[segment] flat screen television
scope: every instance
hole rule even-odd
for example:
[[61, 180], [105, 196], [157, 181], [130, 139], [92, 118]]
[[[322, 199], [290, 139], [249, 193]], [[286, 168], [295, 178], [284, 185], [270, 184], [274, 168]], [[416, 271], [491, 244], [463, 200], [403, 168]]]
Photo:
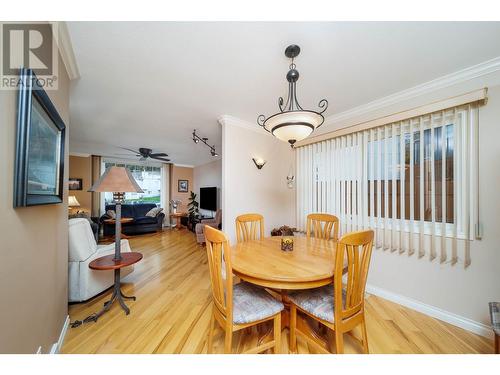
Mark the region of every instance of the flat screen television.
[[204, 187], [200, 188], [200, 208], [206, 210], [212, 211], [216, 211], [217, 209], [217, 187]]

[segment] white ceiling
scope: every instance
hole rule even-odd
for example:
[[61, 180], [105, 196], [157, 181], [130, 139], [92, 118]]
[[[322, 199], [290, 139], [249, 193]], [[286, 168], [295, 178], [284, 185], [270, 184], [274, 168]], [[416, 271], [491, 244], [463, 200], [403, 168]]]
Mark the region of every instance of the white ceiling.
[[315, 107], [321, 98], [327, 98], [330, 104], [326, 117], [490, 59], [500, 55], [500, 23], [452, 22], [420, 22], [416, 23], [382, 22], [280, 23], [248, 22], [244, 23], [144, 22], [70, 22], [68, 25], [81, 77], [72, 84], [70, 106], [70, 152], [115, 156], [124, 152], [116, 147], [149, 147], [161, 152], [167, 152], [176, 164], [199, 165], [213, 160], [207, 147], [191, 142], [191, 132], [195, 128], [221, 151], [221, 129], [216, 120], [220, 115], [227, 114], [254, 123], [259, 114], [271, 115], [277, 111], [277, 97], [286, 95], [287, 85], [285, 78], [289, 62], [282, 52], [289, 43], [300, 44], [302, 54], [295, 60], [301, 76], [298, 83], [298, 99], [303, 107]]

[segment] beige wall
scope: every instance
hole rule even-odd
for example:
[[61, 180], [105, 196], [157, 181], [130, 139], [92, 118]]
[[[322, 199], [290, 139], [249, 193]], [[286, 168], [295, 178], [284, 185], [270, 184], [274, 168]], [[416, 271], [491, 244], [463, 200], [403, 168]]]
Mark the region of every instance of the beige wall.
[[[212, 162], [195, 167], [193, 171], [193, 179], [194, 187], [193, 191], [197, 194], [197, 199], [200, 203], [200, 187], [217, 187], [217, 208], [221, 207], [222, 168], [222, 160], [220, 159]], [[213, 214], [212, 212], [203, 210], [199, 212], [205, 215], [209, 215]]]
[[[188, 199], [190, 195], [190, 191], [194, 189], [193, 184], [193, 167], [182, 167], [173, 165], [171, 166], [170, 181], [170, 192], [171, 200], [179, 200], [182, 202], [178, 207], [177, 212], [186, 212], [187, 210]], [[189, 180], [188, 192], [184, 193], [178, 192], [178, 180]]]
[[[66, 147], [64, 182], [64, 200], [62, 204], [17, 208], [13, 209], [13, 184], [17, 107], [17, 92], [1, 90], [0, 95], [0, 256], [0, 353], [35, 353], [41, 344], [44, 353], [49, 351], [52, 344], [57, 341], [67, 315], [68, 235], [67, 202], [68, 156]], [[63, 62], [59, 60], [58, 91], [47, 91], [66, 125], [66, 145], [68, 145], [69, 121], [69, 82]]]
[[88, 190], [90, 189], [91, 185], [92, 172], [91, 157], [69, 156], [69, 178], [82, 178], [82, 190], [72, 190], [67, 193], [70, 195], [74, 195], [80, 204], [81, 205], [77, 210], [84, 211], [90, 214], [91, 208], [91, 202], [92, 194]]
[[[255, 126], [256, 131], [242, 126], [237, 126], [238, 122], [230, 119], [222, 121], [223, 134], [222, 141], [222, 191], [223, 227], [231, 242], [235, 243], [235, 217], [241, 214], [252, 212], [261, 213], [265, 219], [265, 232], [268, 237], [272, 228], [284, 225], [293, 225], [295, 221], [294, 208], [294, 189], [287, 189], [286, 178], [289, 171], [290, 165], [294, 163], [295, 157], [289, 145], [278, 140], [269, 134], [261, 132], [257, 125], [249, 124], [247, 126]], [[258, 170], [252, 161], [252, 157], [266, 159], [267, 163], [262, 169]]]

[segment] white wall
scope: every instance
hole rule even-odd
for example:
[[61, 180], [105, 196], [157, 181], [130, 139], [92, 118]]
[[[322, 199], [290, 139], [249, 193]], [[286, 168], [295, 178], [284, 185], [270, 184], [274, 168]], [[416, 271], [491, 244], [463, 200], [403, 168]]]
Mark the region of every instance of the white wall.
[[[219, 159], [206, 164], [194, 167], [193, 174], [193, 179], [194, 191], [197, 195], [198, 202], [200, 198], [200, 187], [217, 187], [217, 209], [219, 209], [222, 205], [221, 201], [222, 197], [221, 191], [222, 185], [222, 161], [223, 160]], [[200, 213], [204, 215], [213, 215], [214, 213], [210, 211], [200, 209]]]
[[[471, 242], [471, 265], [464, 269], [463, 262], [453, 266], [448, 263], [440, 264], [438, 259], [431, 262], [428, 258], [420, 258], [395, 252], [376, 250], [373, 254], [368, 283], [372, 291], [377, 291], [387, 298], [392, 298], [425, 312], [484, 334], [491, 331], [485, 326], [489, 324], [488, 301], [500, 301], [500, 200], [497, 195], [500, 184], [500, 149], [498, 145], [500, 138], [500, 70], [458, 83], [451, 84], [444, 88], [389, 105], [358, 116], [351, 116], [337, 123], [329, 124], [329, 130], [398, 112], [488, 86], [488, 104], [480, 108], [479, 135], [479, 210], [483, 233], [482, 239]], [[246, 129], [237, 119], [223, 118], [223, 208], [226, 212], [224, 219], [225, 230], [234, 242], [234, 219], [239, 213], [254, 211], [263, 213], [266, 219], [266, 234], [274, 226], [294, 223], [295, 200], [293, 191], [286, 189], [286, 177], [292, 157], [290, 147], [266, 134]], [[257, 170], [250, 159], [256, 155], [269, 161], [261, 171]]]
[[[261, 213], [265, 219], [265, 232], [268, 237], [272, 228], [287, 224], [292, 225], [294, 221], [294, 189], [287, 189], [286, 179], [291, 163], [294, 163], [294, 154], [289, 145], [260, 130], [257, 124], [248, 124], [228, 116], [224, 116], [219, 120], [222, 126], [222, 156], [223, 228], [225, 233], [229, 236], [231, 243], [235, 243], [235, 217], [241, 214], [252, 212]], [[252, 161], [252, 157], [259, 157], [267, 160], [267, 164], [259, 171]]]
[[448, 263], [440, 264], [438, 258], [431, 262], [428, 257], [422, 258], [379, 250], [374, 251], [370, 268], [368, 283], [372, 290], [382, 291], [384, 297], [395, 297], [396, 302], [415, 302], [413, 307], [429, 305], [422, 310], [448, 320], [453, 323], [462, 322], [462, 326], [467, 327], [483, 334], [491, 331], [483, 325], [489, 325], [488, 301], [500, 301], [500, 200], [497, 195], [500, 184], [500, 149], [498, 145], [500, 140], [500, 72], [494, 72], [487, 75], [463, 82], [380, 109], [332, 125], [329, 130], [342, 126], [380, 117], [441, 99], [462, 94], [483, 87], [488, 87], [488, 103], [479, 109], [479, 203], [480, 221], [483, 227], [483, 240], [474, 240], [471, 244], [471, 266], [464, 268], [463, 262], [454, 266]]

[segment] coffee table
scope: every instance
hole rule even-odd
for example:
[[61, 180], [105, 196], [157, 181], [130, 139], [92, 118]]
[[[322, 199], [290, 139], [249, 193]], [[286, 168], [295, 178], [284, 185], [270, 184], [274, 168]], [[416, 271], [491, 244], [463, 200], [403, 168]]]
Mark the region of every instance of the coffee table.
[[[121, 224], [133, 222], [135, 220], [132, 218], [121, 218], [120, 222]], [[116, 224], [116, 220], [114, 219], [105, 219], [103, 222], [106, 224], [110, 225], [114, 225]], [[115, 235], [109, 237], [105, 237], [104, 240], [109, 241], [114, 241], [116, 237], [116, 233]], [[120, 238], [122, 239], [126, 239], [130, 237], [126, 235], [122, 232], [120, 232]]]

